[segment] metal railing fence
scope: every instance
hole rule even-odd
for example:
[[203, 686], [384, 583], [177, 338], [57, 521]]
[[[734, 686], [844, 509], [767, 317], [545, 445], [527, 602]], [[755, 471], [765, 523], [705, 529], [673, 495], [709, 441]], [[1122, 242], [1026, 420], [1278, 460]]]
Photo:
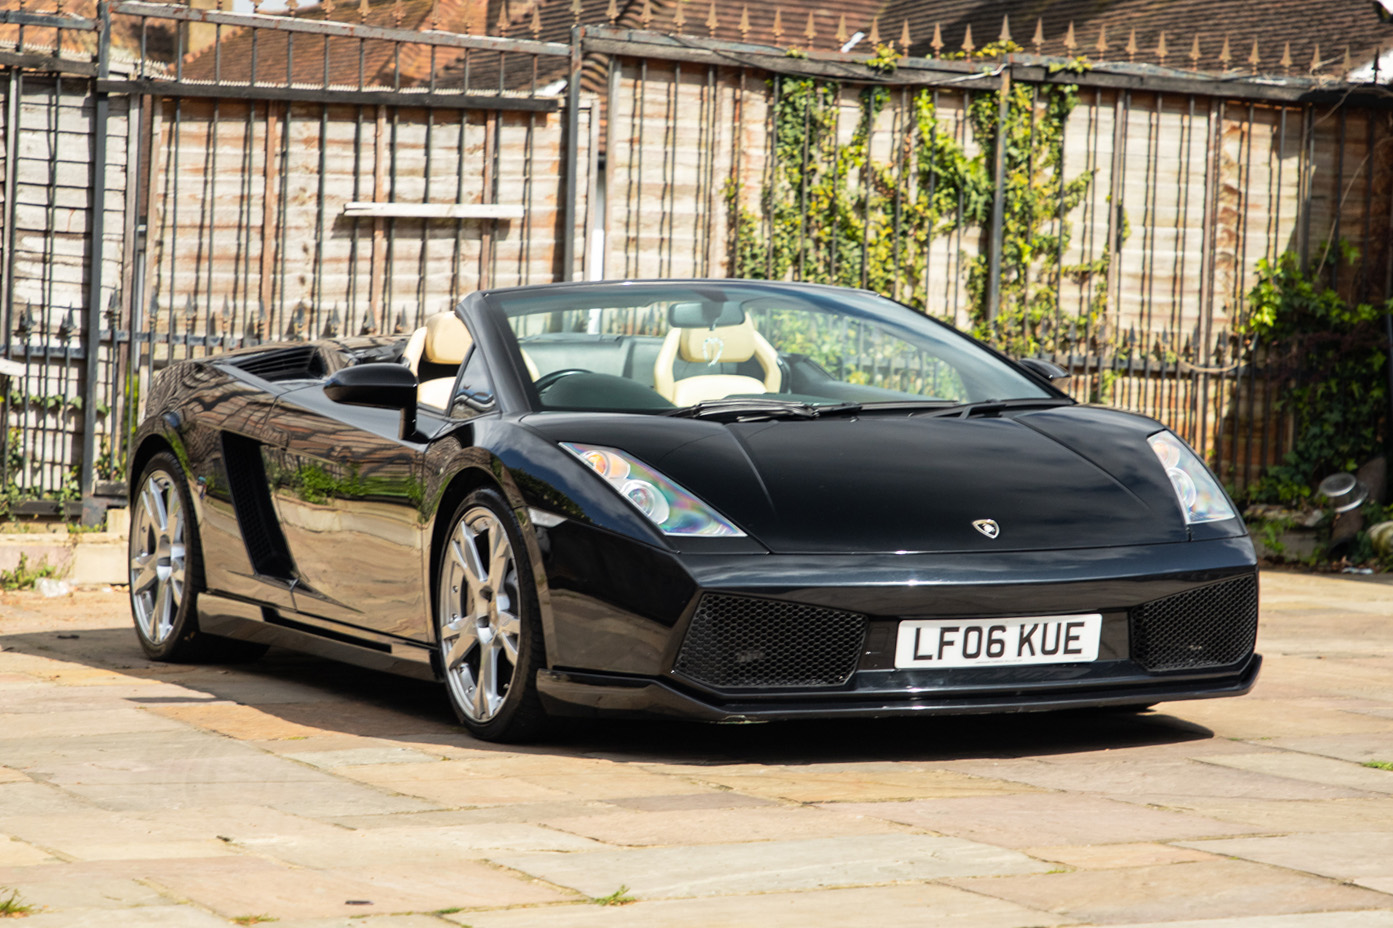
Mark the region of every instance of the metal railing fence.
[[1323, 79], [1202, 73], [1120, 63], [1060, 71], [1069, 62], [1016, 53], [987, 61], [846, 54], [578, 23], [529, 23], [532, 39], [483, 34], [485, 25], [441, 21], [441, 4], [360, 3], [348, 23], [326, 3], [289, 17], [124, 0], [99, 4], [95, 15], [0, 9], [0, 173], [0, 307], [5, 363], [3, 491], [12, 512], [120, 493], [121, 460], [149, 378], [169, 362], [269, 340], [406, 331], [476, 288], [586, 277], [765, 275], [867, 286], [969, 329], [1010, 352], [1046, 357], [1070, 370], [1072, 394], [1153, 415], [1178, 430], [1238, 489], [1287, 450], [1288, 424], [1273, 408], [1281, 390], [1246, 331], [1246, 298], [1258, 262], [1292, 250], [1313, 266], [1342, 251], [1333, 280], [1347, 299], [1376, 303], [1389, 297], [1390, 105], [1380, 91]]

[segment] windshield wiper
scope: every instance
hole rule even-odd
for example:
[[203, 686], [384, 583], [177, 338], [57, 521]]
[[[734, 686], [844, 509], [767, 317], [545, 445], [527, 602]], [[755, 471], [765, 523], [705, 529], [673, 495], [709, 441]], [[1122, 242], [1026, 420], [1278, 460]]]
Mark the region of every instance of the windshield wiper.
[[1034, 408], [1050, 408], [1075, 404], [1072, 399], [1061, 397], [1040, 397], [1012, 399], [979, 401], [959, 404], [920, 413], [923, 417], [947, 417], [966, 418], [998, 415], [1001, 411]]
[[746, 397], [702, 401], [691, 406], [682, 407], [663, 414], [669, 416], [686, 418], [749, 422], [776, 419], [815, 419], [825, 415], [855, 413], [861, 409], [860, 404], [844, 403], [821, 405], [795, 400], [768, 398]]

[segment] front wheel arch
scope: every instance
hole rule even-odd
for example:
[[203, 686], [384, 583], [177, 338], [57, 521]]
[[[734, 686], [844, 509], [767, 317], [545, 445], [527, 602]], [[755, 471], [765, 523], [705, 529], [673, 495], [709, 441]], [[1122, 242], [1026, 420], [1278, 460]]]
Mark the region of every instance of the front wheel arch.
[[[464, 495], [445, 518], [441, 544], [433, 551], [432, 616], [433, 664], [442, 677], [451, 706], [461, 723], [480, 739], [505, 742], [530, 741], [547, 729], [547, 715], [536, 691], [536, 675], [546, 664], [547, 651], [538, 604], [538, 587], [526, 548], [527, 531], [507, 497], [494, 486], [482, 485]], [[500, 666], [506, 667], [507, 678], [499, 678]]]

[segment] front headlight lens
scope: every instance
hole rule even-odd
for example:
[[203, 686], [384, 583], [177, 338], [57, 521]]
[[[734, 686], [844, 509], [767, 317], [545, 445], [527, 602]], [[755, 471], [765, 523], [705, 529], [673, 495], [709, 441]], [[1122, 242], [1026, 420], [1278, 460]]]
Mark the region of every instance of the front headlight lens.
[[1214, 477], [1189, 447], [1174, 434], [1168, 431], [1154, 434], [1147, 439], [1149, 444], [1164, 468], [1172, 484], [1188, 525], [1233, 519], [1236, 515]]
[[619, 451], [604, 447], [562, 442], [561, 446], [584, 462], [664, 533], [670, 535], [722, 537], [744, 537], [745, 533], [711, 509], [689, 492], [652, 469]]

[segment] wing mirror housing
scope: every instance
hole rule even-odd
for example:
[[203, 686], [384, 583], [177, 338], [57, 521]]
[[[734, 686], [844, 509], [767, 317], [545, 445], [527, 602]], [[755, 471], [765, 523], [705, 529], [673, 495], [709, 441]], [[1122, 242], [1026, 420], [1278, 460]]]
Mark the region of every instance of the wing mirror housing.
[[325, 382], [324, 393], [331, 401], [338, 403], [399, 410], [402, 416], [401, 436], [404, 440], [415, 434], [418, 379], [413, 372], [400, 364], [391, 362], [373, 362], [340, 369]]
[[1017, 363], [1031, 372], [1050, 381], [1054, 381], [1066, 378], [1070, 376], [1069, 372], [1051, 362], [1037, 358], [1028, 357], [1018, 359]]

